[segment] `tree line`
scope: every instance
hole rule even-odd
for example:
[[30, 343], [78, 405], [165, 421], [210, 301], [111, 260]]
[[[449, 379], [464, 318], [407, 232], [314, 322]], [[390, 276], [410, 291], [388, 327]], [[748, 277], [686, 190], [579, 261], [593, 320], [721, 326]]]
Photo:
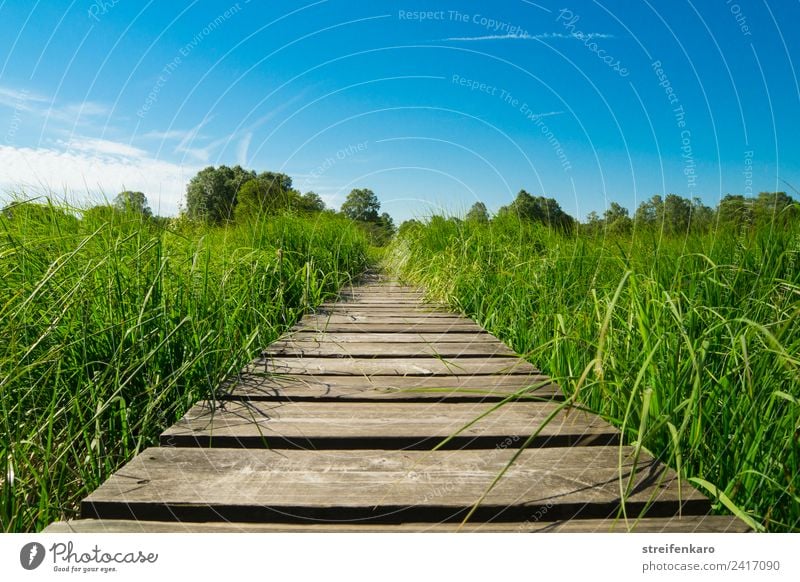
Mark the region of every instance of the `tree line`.
[[[186, 189], [186, 203], [180, 218], [206, 225], [220, 225], [258, 220], [268, 220], [270, 216], [285, 213], [309, 215], [322, 212], [336, 214], [335, 210], [327, 208], [321, 197], [313, 191], [303, 194], [294, 188], [292, 178], [284, 173], [267, 171], [259, 173], [253, 170], [247, 170], [238, 165], [231, 167], [223, 165], [217, 167], [210, 166], [198, 172], [189, 182]], [[358, 223], [366, 232], [375, 246], [383, 246], [392, 238], [396, 229], [392, 218], [387, 212], [380, 213], [381, 204], [375, 193], [368, 188], [352, 189], [341, 207], [340, 214]], [[116, 195], [111, 203], [94, 206], [82, 212], [84, 216], [98, 216], [110, 218], [113, 213], [132, 213], [153, 222], [165, 225], [170, 219], [153, 215], [146, 195], [139, 191], [123, 191]], [[16, 202], [0, 211], [7, 219], [23, 212], [23, 206]], [[24, 211], [28, 214], [37, 210], [26, 203]]]
[[[495, 217], [491, 217], [484, 202], [474, 203], [463, 219], [468, 222], [481, 223], [512, 218], [532, 223], [539, 223], [565, 233], [580, 232], [584, 234], [625, 234], [641, 228], [656, 228], [671, 234], [685, 234], [691, 232], [708, 232], [714, 228], [730, 226], [741, 227], [751, 227], [765, 225], [781, 226], [800, 218], [800, 206], [786, 192], [762, 192], [753, 197], [727, 194], [714, 209], [705, 205], [697, 198], [690, 200], [675, 194], [655, 195], [640, 204], [632, 217], [626, 208], [615, 202], [611, 203], [601, 216], [596, 212], [589, 213], [585, 222], [581, 223], [564, 211], [555, 199], [532, 195], [522, 189], [509, 205], [500, 208]], [[404, 222], [400, 229], [408, 227]]]
[[[265, 219], [272, 215], [285, 212], [308, 214], [323, 212], [335, 213], [334, 209], [328, 209], [320, 196], [312, 191], [302, 194], [293, 187], [292, 178], [284, 173], [267, 171], [259, 173], [253, 170], [245, 170], [239, 165], [232, 167], [224, 166], [208, 167], [200, 171], [187, 185], [186, 204], [186, 215], [189, 219], [215, 225], [233, 222], [242, 222]], [[352, 189], [341, 207], [340, 214], [360, 224], [370, 237], [373, 244], [380, 246], [387, 244], [395, 232], [394, 222], [388, 212], [380, 213], [380, 203], [375, 193], [370, 188]]]

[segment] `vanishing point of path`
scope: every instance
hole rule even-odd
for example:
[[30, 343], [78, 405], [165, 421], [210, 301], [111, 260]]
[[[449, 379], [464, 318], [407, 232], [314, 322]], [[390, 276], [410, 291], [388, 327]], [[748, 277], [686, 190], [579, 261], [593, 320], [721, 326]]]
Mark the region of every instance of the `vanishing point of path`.
[[[456, 531], [468, 514], [470, 518], [460, 531], [577, 532], [632, 531], [746, 531], [746, 524], [732, 517], [710, 516], [710, 501], [650, 455], [620, 444], [620, 432], [596, 415], [564, 407], [561, 389], [475, 322], [424, 301], [421, 291], [372, 275], [360, 285], [344, 289], [338, 302], [322, 305], [246, 367], [216, 403], [200, 402], [161, 436], [160, 446], [144, 450], [81, 503], [81, 519], [51, 524], [46, 532], [117, 532]], [[499, 480], [495, 481], [517, 452], [519, 456]]]

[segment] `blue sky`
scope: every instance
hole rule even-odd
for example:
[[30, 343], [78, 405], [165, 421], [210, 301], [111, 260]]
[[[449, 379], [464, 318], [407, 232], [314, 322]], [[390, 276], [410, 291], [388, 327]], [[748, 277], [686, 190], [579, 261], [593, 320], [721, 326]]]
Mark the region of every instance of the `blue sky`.
[[77, 201], [112, 196], [124, 188], [144, 191], [157, 213], [175, 214], [183, 200], [186, 182], [203, 166], [223, 164], [286, 172], [302, 192], [313, 190], [337, 208], [352, 188], [370, 187], [397, 221], [438, 211], [463, 212], [479, 199], [494, 211], [522, 189], [557, 199], [566, 211], [582, 219], [616, 201], [632, 209], [654, 194], [674, 193], [714, 204], [727, 193], [800, 189], [800, 88], [798, 80], [800, 1], [617, 1], [393, 2], [209, 0], [170, 3], [127, 0], [0, 0], [0, 191], [53, 192]]

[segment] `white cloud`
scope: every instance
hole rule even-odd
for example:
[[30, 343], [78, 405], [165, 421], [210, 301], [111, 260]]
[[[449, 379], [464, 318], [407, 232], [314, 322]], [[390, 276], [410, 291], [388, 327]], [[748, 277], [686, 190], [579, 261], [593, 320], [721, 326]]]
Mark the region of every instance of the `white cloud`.
[[156, 130], [145, 133], [140, 136], [143, 139], [164, 140], [177, 140], [182, 141], [189, 138], [195, 134], [195, 129], [183, 130], [175, 129], [177, 130], [158, 131]]
[[14, 110], [30, 112], [49, 101], [44, 97], [26, 90], [11, 89], [0, 86], [0, 106], [4, 106]]
[[248, 160], [247, 155], [250, 144], [253, 136], [252, 132], [248, 132], [242, 139], [239, 143], [237, 149], [237, 163], [243, 167], [247, 165]]
[[110, 116], [111, 112], [109, 107], [101, 103], [90, 101], [57, 105], [49, 98], [26, 89], [17, 89], [0, 86], [0, 105], [15, 110], [33, 114], [48, 121], [57, 121], [65, 124], [90, 123], [96, 119]]
[[147, 156], [147, 152], [138, 148], [122, 143], [101, 139], [80, 137], [71, 139], [67, 142], [59, 141], [59, 145], [65, 146], [65, 149], [104, 155], [142, 158]]
[[143, 151], [124, 144], [116, 144], [107, 140], [83, 139], [70, 142], [70, 148], [65, 150], [45, 148], [19, 148], [0, 145], [0, 187], [7, 192], [24, 192], [28, 194], [52, 193], [57, 195], [84, 196], [87, 200], [111, 199], [122, 190], [137, 190], [145, 193], [153, 210], [163, 215], [175, 215], [184, 197], [186, 184], [199, 168], [179, 165], [150, 157]]
[[207, 163], [214, 148], [216, 144], [211, 144], [204, 147], [191, 147], [200, 137], [200, 130], [214, 118], [205, 118], [196, 126], [185, 133], [175, 149], [175, 153], [183, 153], [191, 156], [203, 163]]
[[562, 115], [565, 111], [551, 111], [547, 112], [533, 114], [526, 114], [526, 117], [533, 119]]
[[59, 107], [53, 106], [35, 111], [50, 120], [55, 120], [67, 124], [74, 124], [80, 122], [90, 122], [98, 118], [106, 118], [110, 116], [111, 112], [110, 108], [97, 102], [86, 101], [81, 103], [76, 103], [64, 105]]
[[498, 40], [536, 40], [559, 39], [571, 39], [584, 41], [599, 38], [613, 38], [613, 35], [602, 33], [573, 33], [569, 34], [559, 33], [543, 33], [534, 35], [526, 34], [517, 34], [491, 35], [467, 37], [451, 37], [443, 39], [443, 41], [471, 41]]

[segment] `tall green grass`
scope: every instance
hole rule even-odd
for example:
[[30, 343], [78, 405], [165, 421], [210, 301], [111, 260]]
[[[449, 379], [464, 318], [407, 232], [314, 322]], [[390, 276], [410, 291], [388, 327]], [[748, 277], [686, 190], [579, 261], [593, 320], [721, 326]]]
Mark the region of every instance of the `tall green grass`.
[[388, 263], [402, 277], [425, 286], [431, 294], [470, 315], [560, 382], [565, 391], [621, 428], [627, 442], [643, 446], [715, 498], [721, 511], [735, 511], [769, 531], [798, 531], [800, 523], [800, 227], [719, 232], [706, 235], [666, 237], [657, 231], [637, 232], [631, 236], [609, 238], [560, 235], [539, 226], [508, 219], [484, 225], [436, 217], [426, 225], [405, 229], [391, 247]]
[[157, 435], [176, 420], [199, 398], [212, 397], [221, 380], [239, 370], [258, 350], [276, 338], [306, 307], [316, 304], [366, 267], [368, 246], [364, 234], [349, 222], [323, 214], [308, 218], [284, 216], [235, 227], [203, 227], [177, 221], [162, 226], [137, 214], [95, 209], [78, 218], [72, 210], [61, 206], [19, 203], [0, 214], [0, 486], [0, 527], [4, 531], [32, 531], [60, 518], [74, 516], [77, 503], [134, 454], [155, 442]]

